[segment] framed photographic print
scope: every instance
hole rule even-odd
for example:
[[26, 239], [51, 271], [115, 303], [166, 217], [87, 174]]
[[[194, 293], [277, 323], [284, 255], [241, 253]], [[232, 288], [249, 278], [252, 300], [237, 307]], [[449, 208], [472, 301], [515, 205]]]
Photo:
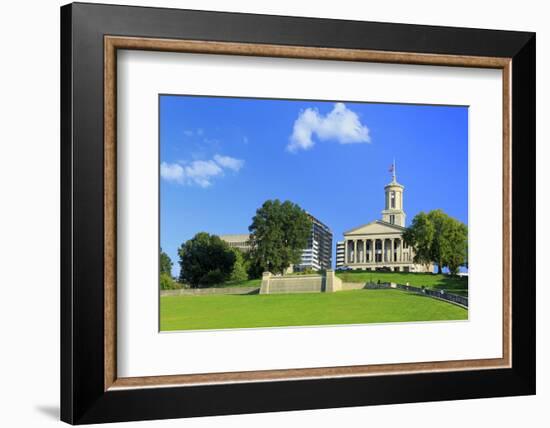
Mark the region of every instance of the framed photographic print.
[[531, 33], [75, 3], [61, 8], [62, 95], [62, 277], [61, 310], [62, 420], [74, 424], [535, 394], [535, 35]]

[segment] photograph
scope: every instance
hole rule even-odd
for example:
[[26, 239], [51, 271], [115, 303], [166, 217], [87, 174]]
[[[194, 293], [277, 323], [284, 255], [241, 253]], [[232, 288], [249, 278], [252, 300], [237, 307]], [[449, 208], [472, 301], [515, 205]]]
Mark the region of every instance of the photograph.
[[468, 106], [361, 102], [354, 101], [259, 98], [174, 94], [158, 94], [159, 142], [159, 302], [159, 331], [176, 331], [426, 322], [468, 322]]

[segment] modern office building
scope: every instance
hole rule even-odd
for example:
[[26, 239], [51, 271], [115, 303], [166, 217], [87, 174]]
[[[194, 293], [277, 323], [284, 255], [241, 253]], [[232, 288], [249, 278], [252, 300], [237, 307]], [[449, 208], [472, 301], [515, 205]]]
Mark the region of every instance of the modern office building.
[[336, 245], [336, 269], [343, 267], [345, 264], [345, 253], [344, 255], [345, 249], [345, 241], [338, 241]]
[[312, 215], [308, 213], [308, 215], [312, 222], [311, 232], [309, 237], [307, 247], [303, 250], [301, 264], [293, 266], [295, 271], [299, 271], [307, 269], [319, 270], [332, 268], [332, 242], [333, 236], [330, 228]]

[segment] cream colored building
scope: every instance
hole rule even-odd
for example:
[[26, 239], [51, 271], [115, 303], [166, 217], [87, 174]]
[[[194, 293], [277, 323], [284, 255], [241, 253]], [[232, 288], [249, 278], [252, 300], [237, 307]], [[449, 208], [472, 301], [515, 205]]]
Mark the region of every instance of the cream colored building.
[[228, 243], [229, 247], [236, 248], [242, 251], [242, 252], [246, 252], [250, 251], [251, 246], [250, 241], [250, 234], [229, 234], [227, 235], [219, 235], [220, 239]]
[[337, 243], [336, 254], [336, 268], [348, 267], [352, 269], [375, 270], [387, 270], [407, 272], [433, 272], [433, 266], [420, 265], [413, 262], [414, 256], [413, 248], [407, 245], [402, 238], [406, 223], [406, 215], [403, 209], [403, 202], [404, 186], [396, 182], [395, 163], [392, 167], [392, 181], [385, 186], [385, 207], [382, 213], [382, 219], [371, 222], [344, 232], [344, 240]]

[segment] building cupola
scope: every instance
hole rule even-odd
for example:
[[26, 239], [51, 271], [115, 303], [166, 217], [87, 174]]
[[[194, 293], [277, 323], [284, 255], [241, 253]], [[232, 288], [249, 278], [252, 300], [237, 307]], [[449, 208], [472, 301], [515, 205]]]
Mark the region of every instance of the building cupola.
[[385, 208], [382, 212], [382, 221], [404, 227], [406, 223], [406, 215], [403, 209], [403, 200], [404, 186], [398, 183], [396, 177], [396, 170], [395, 159], [389, 169], [389, 171], [392, 175], [392, 181], [384, 187], [385, 193]]

